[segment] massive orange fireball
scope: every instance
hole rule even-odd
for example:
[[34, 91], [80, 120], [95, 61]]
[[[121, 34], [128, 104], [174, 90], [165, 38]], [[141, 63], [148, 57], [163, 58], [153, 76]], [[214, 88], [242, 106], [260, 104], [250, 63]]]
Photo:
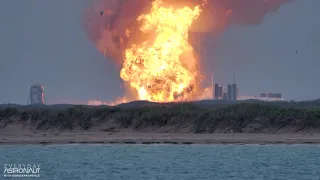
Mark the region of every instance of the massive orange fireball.
[[[205, 98], [211, 98], [211, 88], [203, 87], [202, 81], [206, 76], [200, 68], [204, 55], [201, 51], [201, 41], [209, 34], [216, 34], [222, 31], [227, 24], [234, 23], [249, 25], [256, 24], [262, 21], [266, 13], [277, 10], [284, 3], [292, 0], [171, 0], [101, 0], [95, 2], [94, 6], [89, 8], [84, 20], [86, 29], [91, 40], [95, 42], [98, 49], [106, 56], [116, 61], [120, 68], [120, 76], [125, 82], [127, 93], [116, 101], [108, 104], [116, 104], [134, 100], [145, 100], [157, 102], [166, 102], [190, 100], [197, 100]], [[93, 101], [88, 104], [105, 104], [99, 101]], [[256, 9], [259, 11], [253, 11], [250, 9]]]
[[159, 102], [165, 102], [179, 100], [185, 100], [194, 97], [197, 84], [197, 79], [199, 72], [194, 50], [188, 41], [188, 30], [194, 20], [200, 15], [201, 11], [199, 6], [194, 7], [193, 9], [189, 7], [177, 8], [170, 6], [164, 8], [162, 0], [155, 0], [152, 4], [152, 8], [150, 14], [143, 14], [136, 19], [141, 23], [140, 31], [144, 34], [153, 34], [149, 39], [139, 44], [132, 44], [125, 52], [125, 60], [120, 75], [123, 80], [129, 82], [132, 88], [136, 89], [138, 93], [138, 99]]

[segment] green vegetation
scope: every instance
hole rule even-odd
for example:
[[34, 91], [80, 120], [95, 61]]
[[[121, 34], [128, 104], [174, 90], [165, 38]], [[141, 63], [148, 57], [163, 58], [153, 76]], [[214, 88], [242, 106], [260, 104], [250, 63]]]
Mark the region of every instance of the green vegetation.
[[221, 133], [240, 132], [254, 133], [263, 132], [280, 132], [320, 131], [320, 110], [319, 106], [311, 108], [294, 108], [291, 106], [283, 107], [283, 103], [278, 107], [274, 104], [260, 103], [239, 103], [230, 105], [206, 107], [205, 108], [194, 103], [173, 103], [161, 105], [133, 107], [128, 108], [101, 106], [102, 107], [79, 106], [79, 105], [57, 110], [52, 107], [44, 108], [22, 109], [11, 107], [0, 109], [0, 130], [11, 124], [15, 124], [19, 123], [33, 127], [40, 130], [56, 129], [63, 130], [71, 130], [76, 129], [89, 130], [93, 128], [109, 127], [103, 131], [110, 131], [119, 130], [126, 128], [137, 131], [149, 128], [154, 129], [171, 128], [170, 132], [178, 132], [213, 133], [217, 132]]

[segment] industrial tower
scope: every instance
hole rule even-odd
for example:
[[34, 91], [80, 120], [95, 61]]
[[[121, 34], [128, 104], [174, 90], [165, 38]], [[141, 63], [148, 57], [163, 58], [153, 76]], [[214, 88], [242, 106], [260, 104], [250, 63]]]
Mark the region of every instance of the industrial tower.
[[43, 85], [39, 84], [35, 84], [30, 87], [30, 91], [27, 104], [34, 105], [40, 105], [38, 104], [42, 105], [45, 104], [45, 100], [44, 91]]
[[238, 100], [237, 99], [237, 91], [236, 76], [236, 72], [235, 63], [235, 59], [233, 63], [234, 69], [234, 81], [232, 85], [232, 93], [231, 97], [233, 98], [230, 98], [234, 101]]

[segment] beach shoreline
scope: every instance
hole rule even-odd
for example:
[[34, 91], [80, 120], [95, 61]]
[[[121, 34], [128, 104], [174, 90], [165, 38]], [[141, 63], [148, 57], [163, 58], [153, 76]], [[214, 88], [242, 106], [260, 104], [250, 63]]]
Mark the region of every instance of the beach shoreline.
[[256, 134], [246, 133], [224, 134], [205, 134], [183, 133], [150, 133], [128, 132], [116, 132], [112, 133], [108, 132], [48, 132], [44, 131], [38, 132], [23, 133], [5, 132], [0, 132], [0, 145], [11, 144], [320, 144], [320, 134]]

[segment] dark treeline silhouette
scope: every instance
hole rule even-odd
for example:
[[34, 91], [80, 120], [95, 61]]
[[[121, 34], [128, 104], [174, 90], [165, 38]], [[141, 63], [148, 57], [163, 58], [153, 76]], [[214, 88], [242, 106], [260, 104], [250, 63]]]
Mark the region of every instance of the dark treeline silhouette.
[[188, 103], [170, 103], [162, 104], [146, 102], [134, 102], [113, 107], [107, 106], [97, 106], [99, 107], [76, 105], [45, 106], [37, 107], [21, 106], [13, 105], [0, 108], [0, 130], [12, 124], [21, 124], [26, 127], [31, 127], [38, 130], [59, 130], [63, 131], [78, 130], [84, 130], [119, 131], [126, 129], [134, 131], [151, 131], [164, 132], [217, 133], [282, 133], [309, 132], [313, 133], [320, 132], [320, 101], [296, 102], [264, 102], [256, 101], [232, 102], [203, 101]]

